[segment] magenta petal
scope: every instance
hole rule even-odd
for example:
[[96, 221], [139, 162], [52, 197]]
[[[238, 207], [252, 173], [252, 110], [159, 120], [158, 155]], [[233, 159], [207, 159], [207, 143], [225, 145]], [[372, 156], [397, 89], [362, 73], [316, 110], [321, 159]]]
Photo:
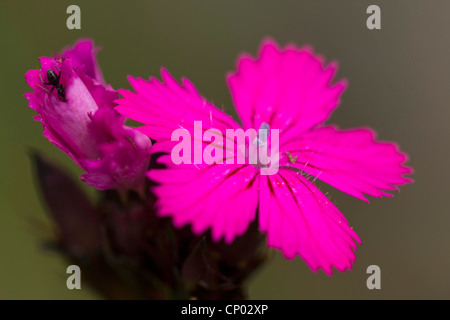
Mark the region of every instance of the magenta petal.
[[153, 190], [158, 198], [157, 204], [160, 216], [172, 216], [175, 227], [180, 227], [191, 223], [193, 232], [198, 235], [204, 233], [207, 229], [211, 229], [213, 238], [216, 242], [223, 238], [229, 243], [234, 240], [236, 236], [243, 235], [250, 222], [254, 220], [258, 203], [257, 184], [257, 172], [253, 167], [242, 165], [174, 165], [169, 156], [164, 156], [159, 160], [169, 168], [161, 170], [156, 169], [149, 171], [148, 178], [160, 184]]
[[94, 79], [100, 83], [106, 85], [100, 68], [97, 61], [96, 56], [97, 52], [100, 51], [100, 48], [94, 48], [94, 44], [92, 39], [80, 39], [72, 46], [64, 48], [61, 53], [56, 55], [54, 59], [62, 58], [71, 60], [73, 64], [74, 68], [78, 69], [78, 72], [84, 72], [88, 76]]
[[[66, 98], [69, 103], [62, 102], [53, 98], [54, 109], [50, 111], [42, 109], [41, 114], [46, 117], [47, 123], [51, 124], [53, 128], [65, 142], [69, 144], [77, 157], [94, 158], [98, 156], [97, 147], [89, 129], [89, 124], [91, 121], [91, 116], [98, 110], [98, 106], [88, 90], [80, 78], [73, 76], [66, 90]], [[45, 105], [51, 105], [51, 101], [49, 103]]]
[[224, 132], [227, 129], [239, 128], [239, 125], [231, 117], [220, 110], [210, 103], [198, 93], [194, 86], [187, 79], [183, 79], [183, 86], [177, 83], [169, 73], [163, 68], [161, 72], [164, 82], [160, 82], [157, 78], [152, 78], [148, 81], [138, 78], [129, 77], [129, 80], [136, 93], [123, 89], [118, 92], [125, 98], [117, 100], [118, 106], [116, 110], [125, 116], [132, 119], [145, 124], [140, 130], [156, 141], [170, 140], [173, 130], [181, 128], [185, 128], [193, 135], [194, 121], [202, 121], [203, 131], [212, 128], [216, 128]]
[[314, 272], [321, 268], [328, 275], [332, 275], [332, 266], [341, 271], [350, 269], [355, 259], [356, 241], [360, 242], [359, 237], [348, 224], [345, 218], [331, 202], [317, 188], [298, 172], [288, 169], [281, 169], [278, 175], [270, 176], [261, 176], [259, 215], [260, 230], [267, 233], [267, 242], [269, 247], [280, 249], [286, 258], [292, 259], [298, 254]]
[[[71, 156], [76, 162], [78, 158], [85, 157], [91, 157], [96, 158], [98, 155], [95, 144], [90, 135], [88, 127], [88, 123], [90, 123], [90, 116], [98, 110], [98, 107], [82, 80], [73, 71], [70, 60], [66, 60], [61, 63], [57, 63], [53, 58], [41, 57], [42, 70], [30, 70], [25, 77], [28, 83], [34, 90], [26, 95], [30, 102], [30, 106], [39, 114], [35, 119], [42, 122], [44, 129], [44, 136]], [[50, 94], [51, 86], [42, 84], [47, 80], [46, 69], [61, 70], [61, 77], [60, 81], [65, 87], [65, 95], [67, 102], [64, 102], [57, 98], [55, 90]]]
[[282, 132], [281, 139], [287, 139], [292, 135], [298, 135], [324, 122], [338, 105], [340, 96], [346, 87], [346, 81], [340, 81], [335, 84], [331, 84], [334, 75], [337, 71], [337, 62], [324, 66], [322, 59], [315, 55], [309, 47], [300, 48], [290, 45], [281, 50], [272, 39], [268, 39], [263, 42], [258, 56], [255, 60], [247, 55], [242, 55], [237, 64], [237, 73], [227, 75], [228, 84], [237, 111], [245, 128], [259, 128], [262, 123], [267, 123], [273, 128], [277, 128]]
[[[62, 59], [57, 59], [46, 57], [40, 57], [42, 69], [28, 71], [25, 76], [27, 82], [34, 91], [24, 95], [29, 101], [29, 106], [39, 114], [34, 119], [42, 123], [45, 137], [73, 159], [86, 173], [81, 177], [85, 182], [98, 189], [134, 189], [141, 191], [144, 186], [145, 174], [149, 164], [151, 142], [149, 138], [140, 132], [124, 125], [125, 118], [114, 110], [115, 104], [118, 94], [109, 85], [105, 86], [99, 80], [100, 73], [96, 71], [97, 65], [95, 59], [92, 44], [88, 42], [79, 42], [74, 49], [70, 49]], [[57, 84], [43, 84], [48, 81], [47, 73], [50, 68], [60, 77]]]
[[375, 141], [375, 133], [369, 129], [338, 130], [336, 127], [326, 126], [308, 132], [282, 145], [280, 149], [290, 153], [292, 157], [296, 157], [295, 163], [290, 163], [284, 153], [284, 162], [312, 175], [346, 193], [366, 201], [364, 194], [377, 197], [386, 196], [392, 196], [382, 190], [396, 190], [396, 186], [400, 186], [412, 182], [412, 180], [403, 176], [412, 173], [412, 169], [404, 165], [408, 158], [406, 154], [400, 152], [396, 143], [381, 142]]
[[82, 166], [88, 172], [82, 178], [86, 183], [100, 190], [113, 189], [118, 189], [123, 190], [129, 188], [140, 190], [144, 184], [145, 173], [148, 169], [148, 165], [150, 160], [150, 152], [151, 142], [145, 135], [131, 128], [125, 127], [114, 109], [106, 108], [101, 108], [93, 116], [89, 128], [93, 139], [97, 144], [97, 149], [99, 153], [99, 158], [92, 158], [80, 159]]

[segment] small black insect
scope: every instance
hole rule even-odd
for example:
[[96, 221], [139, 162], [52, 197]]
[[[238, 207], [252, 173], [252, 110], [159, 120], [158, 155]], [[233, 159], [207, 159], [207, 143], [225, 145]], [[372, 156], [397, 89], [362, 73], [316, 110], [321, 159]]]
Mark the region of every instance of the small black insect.
[[58, 94], [58, 98], [62, 101], [66, 102], [65, 93], [65, 89], [63, 85], [59, 83], [60, 78], [61, 74], [61, 70], [57, 76], [56, 72], [51, 69], [47, 69], [47, 76], [48, 82], [44, 83], [46, 85], [51, 85], [53, 86], [51, 90], [49, 91], [52, 92], [56, 87]]

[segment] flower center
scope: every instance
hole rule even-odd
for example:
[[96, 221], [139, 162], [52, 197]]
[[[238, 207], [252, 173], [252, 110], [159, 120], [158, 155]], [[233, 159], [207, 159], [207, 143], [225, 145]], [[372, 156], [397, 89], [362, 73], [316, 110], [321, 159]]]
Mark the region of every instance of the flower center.
[[[257, 137], [253, 141], [252, 143], [255, 148], [251, 148], [250, 153], [250, 157], [256, 158], [256, 161], [253, 161], [253, 165], [257, 168], [268, 168], [267, 157], [268, 138], [270, 130], [270, 125], [266, 123], [262, 123], [257, 133]], [[253, 151], [253, 156], [252, 154]]]

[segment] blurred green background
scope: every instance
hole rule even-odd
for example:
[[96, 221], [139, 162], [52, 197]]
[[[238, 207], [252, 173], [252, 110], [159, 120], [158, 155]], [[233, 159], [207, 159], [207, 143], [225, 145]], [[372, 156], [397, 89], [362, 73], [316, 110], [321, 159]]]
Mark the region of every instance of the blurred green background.
[[[341, 105], [329, 121], [343, 128], [370, 126], [378, 131], [380, 139], [395, 141], [411, 156], [410, 165], [415, 168], [415, 183], [402, 188], [394, 198], [374, 199], [368, 204], [328, 187], [332, 198], [361, 237], [363, 244], [358, 249], [356, 262], [352, 271], [327, 277], [323, 273], [313, 274], [299, 258], [289, 262], [278, 255], [252, 278], [249, 287], [252, 299], [450, 299], [450, 217], [448, 203], [448, 183], [450, 96], [450, 2], [446, 0], [420, 0], [374, 1], [354, 0], [264, 1], [260, 0], [184, 1], [39, 1], [0, 1], [1, 76], [0, 83], [1, 110], [0, 137], [2, 147], [0, 166], [0, 299], [91, 299], [99, 297], [87, 288], [73, 292], [66, 288], [66, 263], [56, 255], [42, 250], [38, 234], [33, 227], [36, 221], [45, 221], [46, 216], [35, 190], [27, 152], [28, 146], [37, 149], [76, 174], [81, 172], [69, 159], [43, 138], [41, 125], [33, 120], [34, 111], [28, 108], [23, 94], [29, 90], [23, 78], [27, 70], [39, 67], [38, 57], [51, 55], [81, 37], [92, 37], [103, 49], [98, 57], [106, 80], [115, 88], [129, 88], [126, 78], [128, 74], [139, 76], [159, 75], [160, 66], [166, 66], [175, 77], [187, 76], [205, 97], [233, 114], [233, 109], [224, 78], [226, 72], [232, 70], [238, 54], [245, 51], [255, 54], [261, 39], [269, 34], [282, 44], [293, 41], [299, 45], [309, 43], [328, 59], [336, 59], [340, 64], [339, 77], [348, 78], [350, 85], [343, 97]], [[382, 11], [382, 30], [366, 29], [366, 8], [371, 4], [378, 4]], [[81, 7], [81, 30], [67, 30], [66, 25], [66, 7], [75, 3]], [[373, 263], [381, 267], [381, 290], [368, 290], [366, 286], [366, 268]]]

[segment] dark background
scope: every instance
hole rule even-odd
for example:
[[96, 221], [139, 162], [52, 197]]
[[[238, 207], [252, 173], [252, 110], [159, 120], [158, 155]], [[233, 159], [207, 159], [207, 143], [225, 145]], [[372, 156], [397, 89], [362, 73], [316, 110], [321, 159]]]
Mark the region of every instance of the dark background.
[[[369, 126], [375, 128], [382, 140], [396, 141], [411, 156], [410, 164], [415, 170], [415, 183], [402, 188], [394, 198], [374, 199], [368, 204], [328, 187], [332, 197], [362, 239], [353, 271], [327, 276], [322, 273], [313, 274], [299, 258], [288, 262], [279, 254], [253, 277], [249, 285], [251, 299], [450, 299], [450, 219], [448, 202], [449, 180], [450, 54], [450, 0], [426, 0], [368, 1], [358, 0], [260, 1], [218, 1], [41, 1], [0, 1], [0, 82], [0, 139], [2, 148], [0, 166], [0, 299], [89, 299], [98, 297], [87, 288], [73, 292], [66, 288], [66, 263], [58, 255], [42, 251], [37, 221], [46, 221], [46, 216], [35, 190], [26, 148], [32, 147], [43, 152], [75, 174], [81, 172], [68, 158], [42, 137], [42, 126], [32, 120], [35, 111], [28, 108], [23, 94], [30, 90], [23, 79], [26, 70], [39, 67], [38, 57], [51, 55], [81, 37], [91, 37], [104, 49], [98, 56], [106, 80], [115, 88], [129, 88], [126, 75], [142, 76], [159, 75], [160, 66], [166, 66], [175, 77], [187, 76], [205, 97], [234, 114], [224, 77], [227, 71], [233, 70], [236, 58], [243, 50], [255, 54], [262, 38], [269, 35], [281, 43], [311, 44], [321, 54], [340, 63], [339, 77], [348, 78], [350, 85], [343, 97], [341, 105], [329, 121], [343, 128]], [[382, 12], [382, 30], [366, 29], [366, 8], [371, 4], [379, 4]], [[373, 263], [381, 267], [381, 290], [368, 290], [366, 268]], [[66, 9], [72, 3], [81, 7], [81, 30], [68, 30]]]

